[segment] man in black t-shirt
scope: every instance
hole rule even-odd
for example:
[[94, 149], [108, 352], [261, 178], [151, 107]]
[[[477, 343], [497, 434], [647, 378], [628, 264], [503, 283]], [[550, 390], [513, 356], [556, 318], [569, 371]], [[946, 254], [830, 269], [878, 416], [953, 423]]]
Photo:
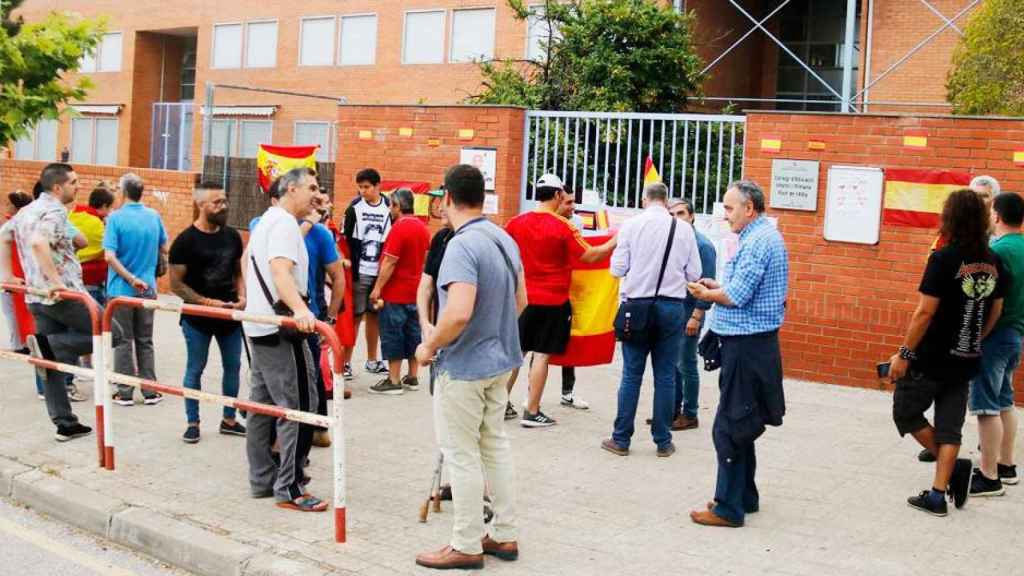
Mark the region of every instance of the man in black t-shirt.
[[[199, 211], [198, 219], [175, 239], [170, 249], [169, 270], [171, 289], [187, 303], [240, 310], [245, 309], [245, 283], [241, 273], [242, 241], [240, 234], [226, 225], [228, 204], [224, 190], [217, 184], [203, 184], [195, 189], [193, 197]], [[242, 341], [241, 325], [237, 322], [182, 315], [180, 322], [187, 346], [187, 362], [183, 387], [199, 390], [211, 340], [216, 338], [221, 355], [223, 371], [222, 389], [225, 396], [238, 397]], [[200, 438], [198, 401], [185, 399], [185, 407], [188, 426], [183, 436], [185, 443], [197, 443]], [[225, 407], [219, 429], [222, 434], [246, 436], [246, 428], [235, 419], [235, 408]]]
[[[957, 509], [961, 508], [967, 500], [971, 470], [971, 460], [957, 459], [967, 404], [969, 382], [978, 372], [981, 355], [981, 342], [992, 329], [1001, 314], [1004, 294], [1008, 279], [997, 257], [988, 247], [989, 214], [985, 202], [971, 190], [964, 189], [951, 194], [943, 207], [941, 236], [948, 239], [948, 245], [931, 253], [919, 287], [920, 297], [903, 344], [890, 360], [890, 378], [895, 383], [893, 417], [900, 435], [910, 434], [925, 448], [937, 456], [933, 487], [907, 500], [910, 506], [937, 516], [947, 514], [946, 493], [948, 489]], [[934, 425], [928, 422], [923, 414], [934, 403]]]

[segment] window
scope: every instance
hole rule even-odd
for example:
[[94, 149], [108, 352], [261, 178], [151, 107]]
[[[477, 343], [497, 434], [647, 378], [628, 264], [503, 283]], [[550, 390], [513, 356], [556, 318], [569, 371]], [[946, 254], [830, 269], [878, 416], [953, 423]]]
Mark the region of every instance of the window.
[[121, 32], [104, 34], [94, 53], [84, 55], [79, 66], [79, 72], [85, 73], [102, 72], [115, 72], [121, 70], [123, 36]]
[[417, 12], [407, 12], [405, 16], [405, 32], [403, 42], [403, 54], [402, 63], [407, 64], [419, 64], [442, 63], [444, 59], [445, 11]]
[[273, 120], [252, 120], [216, 119], [213, 122], [211, 149], [210, 155], [223, 157], [227, 149], [229, 157], [256, 158], [259, 144], [272, 144]]
[[300, 65], [307, 66], [329, 66], [334, 64], [334, 52], [335, 18], [330, 16], [325, 18], [317, 18], [303, 19], [301, 23], [300, 40]]
[[377, 15], [358, 15], [356, 16], [344, 16], [341, 20], [341, 29], [339, 47], [339, 65], [374, 65], [377, 43]]
[[453, 11], [452, 31], [450, 57], [450, 62], [471, 62], [477, 60], [492, 60], [494, 53], [495, 23], [495, 9], [473, 9], [471, 10], [457, 10]]
[[196, 41], [193, 37], [190, 41], [186, 41], [185, 49], [182, 60], [180, 91], [180, 101], [194, 101], [196, 82]]
[[306, 145], [319, 145], [320, 147], [315, 155], [318, 162], [329, 162], [334, 160], [332, 141], [333, 126], [330, 122], [302, 121], [296, 121], [294, 131], [294, 144], [299, 146]]
[[246, 53], [246, 68], [272, 68], [276, 66], [277, 39], [277, 21], [272, 22], [255, 22], [247, 24]]
[[86, 117], [72, 119], [71, 152], [71, 162], [88, 164], [107, 165], [116, 165], [117, 159], [119, 121], [115, 118], [101, 118]]
[[246, 120], [240, 122], [240, 132], [238, 156], [244, 158], [256, 158], [259, 144], [268, 144], [272, 143], [273, 122], [268, 120], [266, 121], [258, 121]]
[[527, 19], [528, 32], [527, 45], [527, 59], [535, 61], [541, 61], [546, 60], [546, 45], [549, 41], [549, 35], [553, 41], [561, 36], [556, 28], [551, 35], [551, 29], [545, 15], [544, 5], [530, 6], [530, 14]]
[[41, 120], [35, 127], [31, 128], [25, 136], [15, 142], [14, 154], [16, 159], [23, 160], [56, 161], [57, 155], [57, 136], [58, 124], [57, 120]]
[[213, 61], [212, 68], [240, 68], [242, 51], [242, 24], [237, 24], [215, 25], [214, 30]]

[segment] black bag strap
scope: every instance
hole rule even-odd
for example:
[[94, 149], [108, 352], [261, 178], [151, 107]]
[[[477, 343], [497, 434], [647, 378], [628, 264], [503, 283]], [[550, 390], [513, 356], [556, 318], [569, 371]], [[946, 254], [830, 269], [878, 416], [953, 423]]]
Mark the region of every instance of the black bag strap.
[[478, 222], [486, 221], [485, 217], [472, 221], [463, 226], [456, 235], [465, 231], [475, 230], [490, 238], [499, 250], [514, 281], [513, 286], [517, 288], [519, 279], [518, 274], [510, 258], [500, 240], [489, 231], [484, 228], [477, 227], [469, 228], [469, 226]]
[[672, 216], [672, 222], [670, 226], [670, 231], [660, 270], [654, 297], [656, 299], [660, 293], [660, 289], [666, 269], [674, 238], [678, 219]]
[[274, 306], [274, 300], [270, 291], [262, 276], [254, 256], [250, 253], [250, 258], [252, 262], [256, 276], [268, 303], [270, 306]]

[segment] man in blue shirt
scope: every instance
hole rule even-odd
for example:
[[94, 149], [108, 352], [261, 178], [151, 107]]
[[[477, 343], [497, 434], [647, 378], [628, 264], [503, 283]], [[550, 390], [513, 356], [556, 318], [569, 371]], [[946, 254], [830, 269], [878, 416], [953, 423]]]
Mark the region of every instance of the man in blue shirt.
[[780, 426], [785, 409], [782, 381], [782, 366], [778, 332], [783, 322], [788, 286], [788, 256], [781, 234], [764, 216], [765, 196], [760, 187], [752, 181], [738, 181], [730, 185], [723, 200], [726, 217], [733, 232], [739, 233], [739, 249], [726, 265], [722, 285], [709, 277], [689, 285], [689, 292], [698, 299], [716, 304], [709, 330], [719, 336], [721, 344], [720, 399], [712, 433], [718, 460], [718, 472], [715, 499], [704, 509], [691, 512], [691, 519], [696, 523], [711, 526], [739, 527], [743, 525], [745, 515], [759, 510], [759, 496], [755, 481], [756, 459], [754, 442], [764, 431], [766, 425]]
[[[711, 307], [711, 302], [697, 300], [692, 294], [687, 294], [684, 304], [684, 318], [686, 322], [679, 362], [676, 373], [676, 410], [671, 430], [679, 431], [698, 428], [699, 424], [697, 411], [700, 386], [700, 375], [697, 363], [697, 346], [706, 313]], [[712, 242], [694, 227], [702, 271], [702, 277], [712, 279], [716, 278], [716, 268], [717, 252]], [[695, 217], [691, 203], [683, 198], [670, 205], [669, 210], [672, 215], [694, 226]]]
[[[122, 206], [107, 218], [103, 246], [108, 267], [107, 292], [108, 298], [127, 296], [156, 299], [156, 272], [159, 258], [167, 259], [167, 235], [159, 214], [141, 203], [144, 186], [142, 179], [133, 173], [127, 173], [120, 179], [120, 188], [125, 196]], [[114, 368], [116, 372], [151, 380], [156, 380], [153, 341], [153, 325], [154, 311], [137, 308], [122, 307], [115, 311], [115, 319], [124, 329], [124, 339], [114, 350]], [[133, 386], [119, 385], [114, 402], [123, 406], [133, 406]], [[163, 400], [159, 393], [143, 389], [144, 403], [151, 406]]]

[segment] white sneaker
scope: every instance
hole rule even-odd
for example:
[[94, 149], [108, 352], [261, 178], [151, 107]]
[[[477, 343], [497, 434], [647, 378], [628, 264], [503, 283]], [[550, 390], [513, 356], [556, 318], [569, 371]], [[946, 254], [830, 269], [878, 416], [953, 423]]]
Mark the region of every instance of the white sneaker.
[[573, 394], [561, 395], [561, 405], [566, 406], [580, 410], [587, 410], [590, 408], [587, 402], [579, 398], [575, 398]]
[[80, 392], [75, 384], [71, 384], [66, 387], [68, 398], [71, 402], [84, 402], [87, 398], [84, 394]]
[[379, 360], [373, 361], [368, 359], [364, 365], [365, 370], [369, 373], [374, 374], [384, 374], [388, 373], [388, 367], [387, 363]]

